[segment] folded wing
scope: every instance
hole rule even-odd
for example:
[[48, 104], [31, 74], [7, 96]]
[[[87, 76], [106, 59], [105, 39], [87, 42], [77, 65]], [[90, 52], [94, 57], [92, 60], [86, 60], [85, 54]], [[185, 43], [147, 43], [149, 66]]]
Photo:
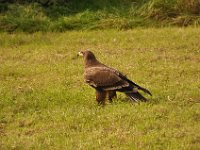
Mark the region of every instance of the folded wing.
[[84, 75], [85, 81], [90, 85], [95, 88], [98, 88], [104, 90], [119, 90], [125, 87], [128, 87], [130, 84], [119, 76], [118, 72], [110, 68], [106, 67], [89, 67], [91, 68], [86, 68]]

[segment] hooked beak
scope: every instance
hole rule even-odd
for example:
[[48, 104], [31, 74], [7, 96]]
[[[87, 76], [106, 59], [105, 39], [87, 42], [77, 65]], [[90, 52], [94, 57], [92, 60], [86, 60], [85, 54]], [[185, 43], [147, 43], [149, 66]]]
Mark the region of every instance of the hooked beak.
[[83, 56], [83, 53], [81, 51], [79, 52], [74, 56], [72, 57], [73, 61], [74, 59], [78, 59], [79, 56]]
[[83, 52], [79, 51], [81, 52], [78, 52], [78, 56], [83, 56]]

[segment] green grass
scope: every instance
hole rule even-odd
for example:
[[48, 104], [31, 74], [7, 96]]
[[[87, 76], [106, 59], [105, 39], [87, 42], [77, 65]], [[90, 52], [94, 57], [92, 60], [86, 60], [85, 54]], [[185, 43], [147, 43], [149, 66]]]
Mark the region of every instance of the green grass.
[[[45, 32], [50, 31], [58, 31], [60, 32], [72, 30], [85, 30], [108, 29], [114, 29], [123, 30], [134, 29], [138, 27], [155, 27], [184, 26], [200, 26], [200, 0], [133, 0], [101, 0], [97, 1], [93, 0], [84, 0], [86, 1], [72, 0], [63, 2], [63, 0], [30, 0], [25, 2], [24, 0], [12, 0], [13, 3], [4, 1], [4, 3], [0, 3], [0, 32], [9, 32], [9, 33], [21, 31], [31, 33], [41, 31]], [[44, 5], [44, 3], [49, 1], [49, 5]]]
[[[185, 149], [196, 150], [200, 148], [200, 46], [200, 28], [173, 28], [155, 29], [142, 29], [123, 31], [112, 30], [81, 32], [75, 31], [60, 33], [36, 33], [32, 34], [18, 33], [13, 34], [1, 33], [0, 38], [0, 137], [0, 149], [87, 149], [164, 149]], [[103, 63], [116, 68], [128, 75], [128, 77], [140, 85], [149, 89], [153, 94], [148, 103], [142, 103], [138, 104], [127, 101], [126, 96], [122, 94], [118, 94], [118, 99], [115, 99], [113, 104], [108, 104], [103, 108], [98, 106], [95, 100], [95, 91], [83, 82], [83, 59], [76, 57], [78, 51], [90, 48]]]

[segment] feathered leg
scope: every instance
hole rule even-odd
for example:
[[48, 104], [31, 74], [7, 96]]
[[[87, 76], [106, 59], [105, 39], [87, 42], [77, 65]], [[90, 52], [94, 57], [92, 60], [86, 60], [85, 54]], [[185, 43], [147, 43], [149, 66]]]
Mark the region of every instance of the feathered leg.
[[109, 91], [108, 94], [108, 98], [111, 103], [112, 101], [113, 98], [117, 98], [117, 96], [116, 91]]
[[105, 104], [106, 92], [104, 91], [96, 90], [96, 99], [99, 105], [104, 105]]

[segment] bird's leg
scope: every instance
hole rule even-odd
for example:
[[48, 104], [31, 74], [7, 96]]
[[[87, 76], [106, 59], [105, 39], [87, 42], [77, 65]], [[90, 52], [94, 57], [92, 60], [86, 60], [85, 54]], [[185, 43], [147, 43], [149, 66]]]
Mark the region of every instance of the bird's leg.
[[109, 91], [108, 94], [108, 98], [111, 103], [112, 101], [113, 98], [117, 98], [117, 96], [116, 91]]
[[96, 99], [99, 105], [104, 105], [105, 104], [106, 92], [105, 91], [97, 90], [96, 91]]

